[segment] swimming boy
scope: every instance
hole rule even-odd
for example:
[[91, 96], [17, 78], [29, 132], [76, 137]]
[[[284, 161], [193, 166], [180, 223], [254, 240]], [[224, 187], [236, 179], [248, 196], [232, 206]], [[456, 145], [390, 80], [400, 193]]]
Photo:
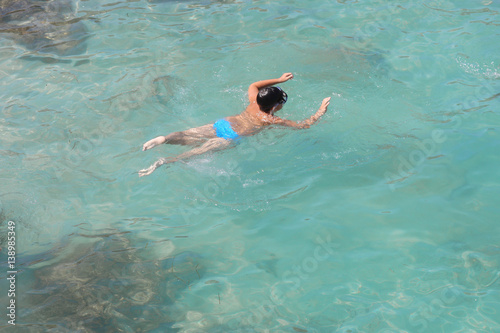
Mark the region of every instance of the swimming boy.
[[214, 123], [180, 132], [176, 132], [150, 140], [143, 145], [143, 151], [148, 150], [160, 144], [194, 145], [198, 147], [172, 158], [161, 158], [148, 168], [139, 171], [139, 176], [149, 175], [159, 166], [181, 160], [210, 151], [219, 150], [228, 147], [233, 140], [240, 136], [246, 136], [254, 134], [265, 126], [270, 125], [280, 125], [298, 128], [308, 128], [318, 120], [326, 112], [330, 101], [330, 97], [323, 99], [320, 107], [316, 113], [309, 118], [299, 122], [283, 119], [273, 115], [281, 109], [287, 100], [287, 94], [280, 88], [273, 85], [285, 82], [293, 78], [293, 73], [285, 73], [280, 78], [260, 81], [251, 84], [248, 89], [249, 105], [241, 114], [224, 118]]

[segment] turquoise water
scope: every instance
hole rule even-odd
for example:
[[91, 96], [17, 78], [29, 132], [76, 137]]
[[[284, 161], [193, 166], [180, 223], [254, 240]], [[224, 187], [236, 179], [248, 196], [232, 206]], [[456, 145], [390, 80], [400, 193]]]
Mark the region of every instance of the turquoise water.
[[[8, 281], [0, 281], [1, 331], [31, 332], [500, 332], [499, 126], [500, 122], [500, 4], [495, 0], [459, 1], [246, 1], [53, 1], [27, 16], [12, 4], [3, 5], [0, 47], [1, 102], [0, 145], [1, 268], [7, 276], [8, 220], [16, 223], [16, 327], [7, 324]], [[151, 176], [139, 178], [136, 173], [159, 158], [179, 154], [187, 148], [165, 145], [142, 153], [141, 144], [155, 136], [206, 124], [244, 110], [248, 84], [258, 80], [278, 77], [285, 72], [293, 72], [296, 78], [282, 85], [290, 97], [280, 116], [299, 121], [314, 113], [324, 97], [333, 97], [328, 113], [310, 130], [273, 128], [242, 140], [231, 148], [157, 170]], [[31, 23], [32, 34], [19, 33]]]

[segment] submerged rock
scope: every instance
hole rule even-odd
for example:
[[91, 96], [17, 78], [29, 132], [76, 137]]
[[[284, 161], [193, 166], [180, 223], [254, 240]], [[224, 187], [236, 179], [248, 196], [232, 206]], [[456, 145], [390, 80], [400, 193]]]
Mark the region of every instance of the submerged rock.
[[54, 53], [60, 55], [69, 55], [80, 54], [86, 51], [86, 46], [84, 41], [88, 38], [88, 31], [84, 23], [76, 15], [76, 5], [70, 0], [51, 0], [47, 1], [35, 0], [0, 0], [0, 34], [14, 40], [29, 49], [49, 53]]

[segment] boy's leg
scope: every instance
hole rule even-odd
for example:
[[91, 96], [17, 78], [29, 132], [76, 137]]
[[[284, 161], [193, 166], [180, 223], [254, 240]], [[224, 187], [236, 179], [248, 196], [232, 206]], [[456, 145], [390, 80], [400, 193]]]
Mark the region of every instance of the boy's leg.
[[212, 151], [220, 150], [226, 148], [230, 145], [231, 141], [226, 139], [216, 137], [208, 140], [201, 146], [181, 154], [176, 157], [172, 158], [172, 162], [176, 162], [174, 161], [186, 159], [193, 156], [200, 155], [207, 152]]
[[198, 127], [189, 129], [181, 132], [175, 132], [170, 134], [166, 136], [166, 144], [189, 145], [195, 145], [200, 144], [204, 142], [208, 139], [217, 138], [216, 133], [213, 128], [213, 124], [209, 124], [202, 126]]
[[226, 148], [230, 145], [231, 141], [221, 138], [215, 138], [207, 140], [202, 146], [193, 149], [189, 151], [172, 158], [161, 158], [148, 168], [139, 171], [139, 175], [140, 177], [151, 174], [155, 169], [164, 164], [171, 163], [189, 158], [193, 156], [200, 155], [207, 152], [212, 151], [220, 150]]

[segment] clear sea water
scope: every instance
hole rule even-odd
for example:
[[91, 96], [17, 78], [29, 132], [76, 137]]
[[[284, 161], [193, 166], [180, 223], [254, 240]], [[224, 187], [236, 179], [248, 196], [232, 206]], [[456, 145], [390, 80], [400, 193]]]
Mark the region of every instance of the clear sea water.
[[[36, 15], [12, 5], [3, 7], [19, 16], [2, 20], [0, 47], [0, 217], [1, 275], [7, 276], [8, 220], [16, 223], [16, 327], [7, 323], [8, 281], [0, 280], [1, 332], [500, 332], [500, 15], [498, 0], [249, 1], [54, 0], [43, 5]], [[139, 178], [136, 173], [159, 158], [179, 154], [187, 148], [164, 145], [142, 153], [141, 144], [155, 136], [206, 124], [244, 110], [248, 85], [254, 81], [278, 77], [285, 72], [293, 72], [296, 78], [282, 85], [290, 97], [280, 116], [299, 121], [314, 113], [324, 97], [333, 97], [328, 113], [310, 129], [271, 128], [241, 140], [229, 149], [156, 170], [151, 176]]]

